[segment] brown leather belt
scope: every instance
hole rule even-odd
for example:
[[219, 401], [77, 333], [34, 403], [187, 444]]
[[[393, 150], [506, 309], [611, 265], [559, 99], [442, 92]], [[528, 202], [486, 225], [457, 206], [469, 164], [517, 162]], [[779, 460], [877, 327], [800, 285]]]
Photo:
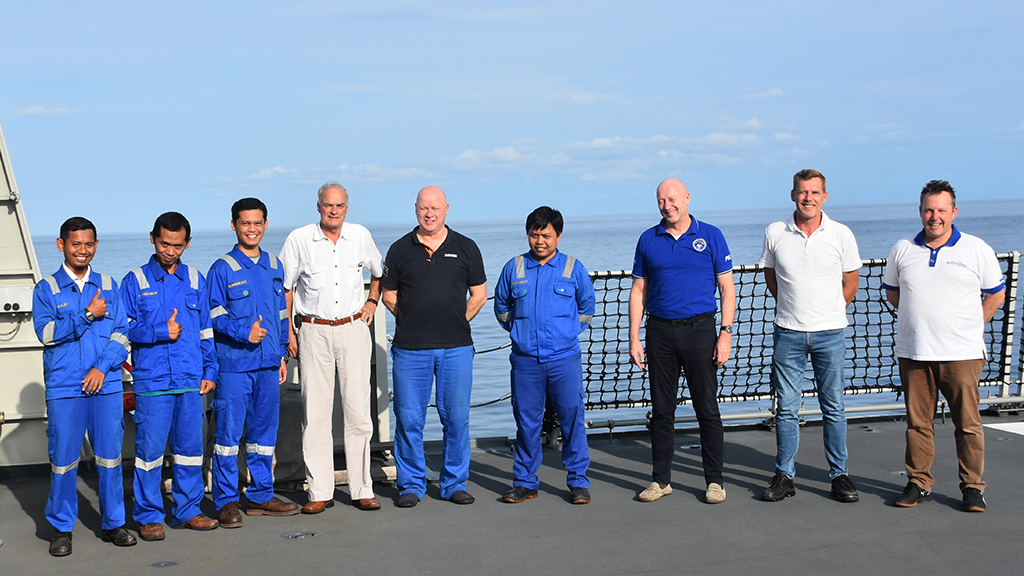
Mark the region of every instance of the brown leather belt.
[[299, 316], [300, 321], [304, 323], [310, 323], [319, 325], [336, 326], [345, 325], [352, 322], [358, 318], [354, 315], [352, 316], [336, 320], [328, 320], [305, 316]]

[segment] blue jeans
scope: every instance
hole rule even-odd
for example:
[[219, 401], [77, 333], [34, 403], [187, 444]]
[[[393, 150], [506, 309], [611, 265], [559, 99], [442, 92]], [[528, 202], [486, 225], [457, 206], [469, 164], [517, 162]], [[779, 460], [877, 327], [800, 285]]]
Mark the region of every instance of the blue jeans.
[[795, 463], [799, 442], [799, 428], [798, 411], [800, 407], [804, 373], [808, 356], [810, 356], [819, 403], [823, 416], [823, 434], [826, 459], [830, 467], [829, 474], [830, 480], [846, 473], [847, 448], [846, 444], [847, 428], [843, 399], [844, 379], [845, 343], [843, 329], [808, 332], [795, 331], [775, 326], [772, 377], [777, 397], [776, 425], [777, 455], [774, 472], [795, 477]]
[[542, 463], [541, 430], [545, 413], [546, 399], [550, 399], [563, 430], [562, 461], [567, 471], [567, 484], [569, 488], [588, 488], [591, 482], [586, 475], [590, 462], [584, 419], [584, 391], [582, 377], [581, 354], [577, 352], [567, 357], [545, 362], [524, 355], [510, 354], [511, 384], [513, 414], [517, 425], [516, 445], [513, 468], [514, 485], [534, 490], [539, 486], [538, 471]]
[[397, 484], [400, 494], [413, 493], [422, 499], [426, 489], [426, 468], [423, 444], [423, 432], [431, 391], [436, 378], [436, 404], [443, 431], [442, 456], [442, 470], [440, 474], [441, 498], [448, 499], [457, 490], [466, 490], [470, 458], [469, 411], [472, 380], [472, 363], [475, 352], [472, 346], [443, 349], [411, 350], [392, 346], [394, 405], [396, 421], [394, 450], [397, 472]]

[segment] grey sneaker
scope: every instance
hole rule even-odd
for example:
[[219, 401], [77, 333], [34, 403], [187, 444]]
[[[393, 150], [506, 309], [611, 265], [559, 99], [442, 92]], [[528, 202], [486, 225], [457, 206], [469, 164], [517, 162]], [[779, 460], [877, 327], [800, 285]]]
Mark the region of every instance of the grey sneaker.
[[657, 500], [666, 495], [670, 494], [672, 490], [670, 483], [663, 487], [661, 487], [659, 483], [655, 481], [652, 483], [638, 495], [638, 499], [642, 502], [652, 502]]

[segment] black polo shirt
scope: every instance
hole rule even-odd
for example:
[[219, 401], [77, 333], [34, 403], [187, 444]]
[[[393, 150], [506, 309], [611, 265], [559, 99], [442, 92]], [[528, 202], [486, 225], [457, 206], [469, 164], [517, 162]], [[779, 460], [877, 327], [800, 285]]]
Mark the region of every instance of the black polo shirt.
[[468, 287], [485, 284], [486, 276], [481, 252], [474, 241], [448, 228], [447, 237], [432, 255], [418, 239], [415, 229], [392, 244], [387, 253], [384, 264], [384, 275], [381, 280], [383, 290], [397, 290], [396, 329], [392, 345], [402, 348], [415, 350], [456, 348], [473, 344], [469, 322], [466, 318]]

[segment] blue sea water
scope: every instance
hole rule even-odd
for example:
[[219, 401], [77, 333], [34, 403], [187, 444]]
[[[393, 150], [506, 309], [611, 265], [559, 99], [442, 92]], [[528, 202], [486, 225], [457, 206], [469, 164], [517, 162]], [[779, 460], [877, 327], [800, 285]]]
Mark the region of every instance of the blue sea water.
[[[631, 270], [635, 244], [639, 234], [660, 220], [653, 200], [648, 212], [635, 214], [567, 217], [559, 249], [581, 260], [589, 270]], [[857, 238], [862, 258], [885, 258], [896, 239], [919, 232], [921, 225], [915, 204], [827, 206], [829, 216], [849, 226]], [[961, 230], [981, 237], [998, 253], [1024, 250], [1024, 234], [1016, 219], [1024, 216], [1024, 200], [961, 202], [956, 223]], [[695, 213], [697, 218], [722, 228], [736, 264], [755, 264], [761, 255], [764, 229], [771, 222], [789, 217], [793, 206], [781, 206], [776, 209], [746, 210], [742, 209]], [[495, 280], [506, 260], [527, 250], [523, 215], [515, 218], [461, 221], [449, 218], [448, 225], [476, 241], [483, 254], [489, 282]], [[100, 230], [98, 251], [93, 266], [119, 280], [133, 268], [146, 262], [153, 251], [147, 234]], [[507, 350], [478, 355], [474, 367], [473, 404], [480, 404], [500, 397], [509, 391]], [[234, 234], [227, 226], [222, 230], [196, 230], [182, 260], [204, 271], [235, 244]], [[516, 432], [508, 400], [472, 410], [471, 431], [475, 437], [512, 436]], [[507, 334], [495, 323], [489, 302], [472, 324], [477, 351], [495, 348], [507, 341]], [[55, 236], [37, 232], [33, 238], [41, 271], [46, 275], [57, 269], [63, 257], [55, 246]], [[411, 214], [408, 222], [367, 225], [383, 255], [391, 243], [412, 229], [415, 224]], [[277, 254], [291, 229], [317, 220], [313, 212], [308, 222], [276, 223], [271, 212], [270, 225], [262, 246]], [[642, 418], [647, 409], [590, 412], [587, 418], [595, 420]], [[723, 411], [768, 410], [767, 401], [745, 406], [723, 406]], [[427, 439], [440, 438], [440, 426], [435, 416], [428, 416]], [[348, 219], [359, 223], [358, 213], [351, 213]], [[388, 315], [389, 333], [393, 333], [393, 319]], [[685, 414], [689, 408], [683, 406], [678, 413]]]

